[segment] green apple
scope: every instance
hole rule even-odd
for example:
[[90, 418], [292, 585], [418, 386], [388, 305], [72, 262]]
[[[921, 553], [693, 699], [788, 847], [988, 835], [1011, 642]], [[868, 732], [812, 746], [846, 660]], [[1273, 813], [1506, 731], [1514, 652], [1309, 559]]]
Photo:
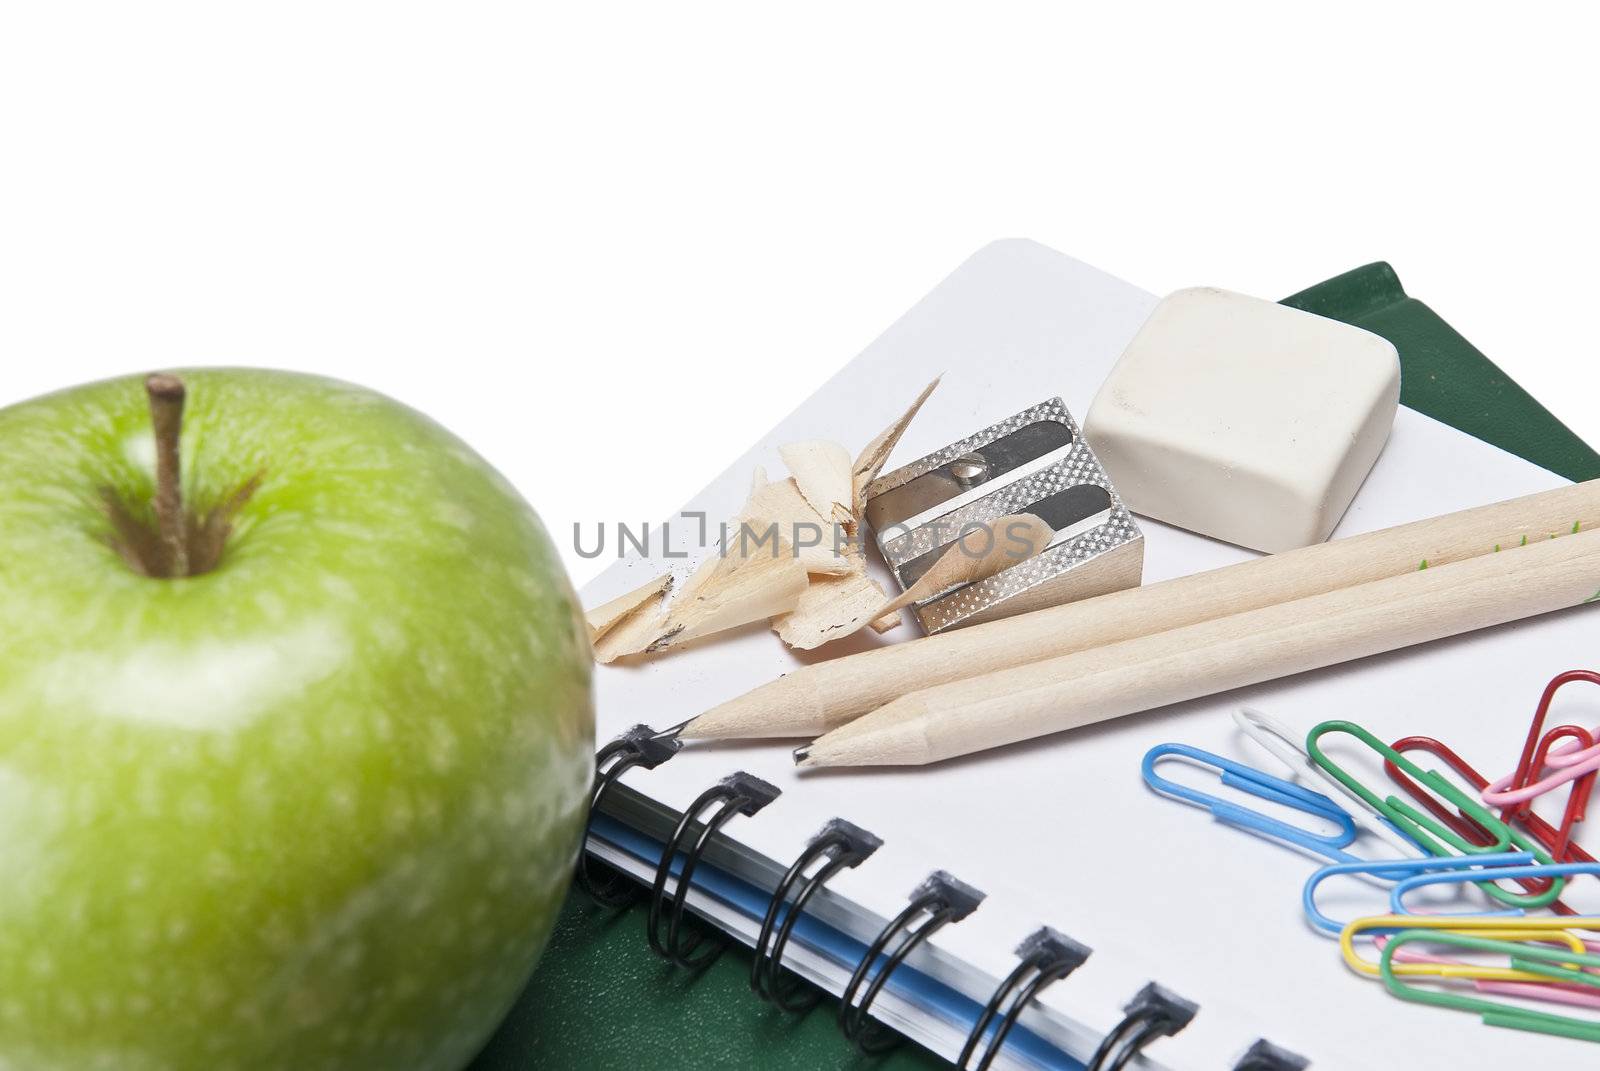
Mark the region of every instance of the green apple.
[[[594, 735], [588, 646], [574, 595], [537, 516], [487, 463], [427, 417], [363, 388], [306, 375], [250, 370], [186, 371], [180, 452], [158, 449], [151, 418], [176, 415], [133, 378], [91, 384], [0, 410], [0, 1067], [9, 1071], [458, 1068], [469, 1060], [510, 1005], [537, 960], [562, 900], [584, 822]], [[164, 473], [172, 454], [181, 455], [181, 486]], [[174, 568], [173, 540], [189, 549], [187, 568]]]

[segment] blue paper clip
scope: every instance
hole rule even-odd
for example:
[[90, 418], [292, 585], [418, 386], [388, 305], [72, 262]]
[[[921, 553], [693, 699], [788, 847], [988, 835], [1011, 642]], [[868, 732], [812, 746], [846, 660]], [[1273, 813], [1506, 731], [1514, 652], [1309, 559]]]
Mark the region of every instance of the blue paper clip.
[[[1341, 863], [1363, 862], [1344, 850], [1357, 839], [1356, 823], [1340, 806], [1326, 796], [1235, 761], [1189, 745], [1168, 742], [1151, 748], [1142, 761], [1142, 776], [1148, 786], [1157, 793], [1206, 809], [1218, 820], [1262, 837], [1287, 843]], [[1310, 816], [1335, 823], [1340, 828], [1336, 834], [1319, 834], [1165, 778], [1155, 772], [1156, 763], [1169, 756], [1183, 757], [1220, 771], [1220, 783], [1263, 800], [1284, 806]]]
[[[1564, 863], [1516, 866], [1480, 875], [1468, 873], [1425, 873], [1399, 881], [1390, 892], [1391, 909], [1394, 914], [1411, 914], [1404, 906], [1404, 897], [1409, 892], [1425, 885], [1456, 884], [1483, 881], [1487, 878], [1512, 880], [1554, 878], [1583, 875], [1600, 875], [1600, 863]], [[1488, 856], [1477, 856], [1480, 862]]]
[[[1430, 857], [1417, 859], [1385, 860], [1331, 864], [1320, 868], [1309, 877], [1302, 891], [1303, 907], [1308, 920], [1315, 928], [1333, 936], [1339, 936], [1346, 924], [1323, 914], [1316, 901], [1316, 892], [1321, 883], [1331, 877], [1349, 874], [1368, 874], [1376, 877], [1400, 879], [1420, 873], [1500, 866], [1515, 866], [1532, 863], [1535, 857], [1529, 852], [1511, 852], [1467, 857]], [[1518, 916], [1524, 914], [1520, 908], [1473, 912], [1477, 915]], [[1487, 880], [1489, 873], [1472, 876], [1462, 875], [1463, 880]], [[1405, 913], [1396, 905], [1393, 913]], [[1374, 933], [1393, 931], [1362, 930]]]

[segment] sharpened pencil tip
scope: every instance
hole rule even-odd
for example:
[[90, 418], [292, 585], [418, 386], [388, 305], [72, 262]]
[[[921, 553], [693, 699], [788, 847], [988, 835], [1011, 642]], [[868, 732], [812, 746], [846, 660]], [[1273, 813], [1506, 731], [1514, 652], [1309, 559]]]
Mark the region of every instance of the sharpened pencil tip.
[[798, 766], [805, 765], [810, 756], [811, 744], [805, 744], [797, 747], [793, 749], [792, 754], [794, 763]]

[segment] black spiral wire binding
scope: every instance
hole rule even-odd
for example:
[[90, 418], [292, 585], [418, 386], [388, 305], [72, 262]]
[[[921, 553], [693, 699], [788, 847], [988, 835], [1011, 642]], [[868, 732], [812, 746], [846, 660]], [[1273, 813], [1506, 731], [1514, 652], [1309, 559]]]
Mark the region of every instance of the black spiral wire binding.
[[[775, 889], [756, 940], [749, 985], [757, 995], [790, 1012], [805, 1012], [821, 1000], [821, 991], [804, 989], [797, 975], [782, 970], [781, 961], [794, 926], [812, 897], [838, 872], [861, 864], [883, 844], [880, 838], [837, 817], [826, 824], [791, 865]], [[793, 891], [793, 899], [781, 924], [776, 920]], [[805, 871], [817, 863], [821, 864], [807, 877]]]
[[[915, 949], [945, 925], [965, 918], [979, 906], [985, 895], [942, 871], [936, 871], [912, 892], [908, 906], [883, 928], [865, 952], [841, 996], [837, 1021], [842, 1033], [865, 1054], [883, 1053], [898, 1043], [899, 1034], [870, 1022], [870, 1008], [892, 973]], [[879, 956], [887, 956], [882, 967], [867, 980]]]
[[604, 746], [596, 755], [596, 773], [592, 792], [589, 819], [584, 835], [584, 849], [580, 851], [575, 874], [576, 883], [595, 901], [610, 907], [621, 907], [635, 900], [640, 892], [638, 884], [607, 866], [603, 877], [596, 878], [586, 847], [593, 818], [610, 788], [628, 770], [635, 767], [654, 769], [682, 749], [682, 742], [677, 735], [677, 727], [660, 732], [646, 725], [635, 725]]
[[1152, 983], [1145, 986], [1125, 1008], [1125, 1018], [1108, 1033], [1086, 1066], [1085, 1071], [1120, 1071], [1152, 1041], [1178, 1032], [1194, 1018], [1199, 1006], [1174, 995]]
[[1233, 1071], [1303, 1071], [1310, 1066], [1310, 1060], [1283, 1049], [1261, 1038], [1255, 1042], [1235, 1066]]
[[[996, 989], [971, 1031], [956, 1063], [960, 1071], [987, 1071], [1002, 1048], [1021, 1011], [1047, 986], [1069, 975], [1087, 960], [1092, 950], [1045, 926], [1028, 937], [1015, 950], [1021, 961]], [[969, 1064], [997, 1015], [998, 1021], [979, 1061], [974, 1065]]]
[[[682, 925], [692, 877], [709, 842], [735, 815], [754, 815], [782, 794], [780, 789], [743, 771], [727, 776], [702, 794], [685, 810], [661, 856], [650, 895], [646, 934], [653, 951], [681, 966], [698, 969], [707, 965], [725, 949], [725, 942], [719, 941], [702, 948], [703, 940], [712, 931], [702, 927], [686, 930]], [[664, 893], [674, 859], [683, 852], [683, 858], [671, 898]], [[690, 830], [698, 822], [702, 828], [690, 847], [684, 849]], [[662, 929], [664, 909], [666, 914], [664, 935]]]

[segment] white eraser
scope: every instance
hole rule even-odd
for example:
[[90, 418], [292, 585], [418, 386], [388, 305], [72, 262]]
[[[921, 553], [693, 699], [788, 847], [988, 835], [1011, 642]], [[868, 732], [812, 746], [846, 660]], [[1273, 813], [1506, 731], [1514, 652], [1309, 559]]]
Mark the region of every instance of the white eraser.
[[1277, 552], [1327, 540], [1379, 455], [1392, 427], [1401, 390], [1397, 349], [1382, 337], [1349, 325], [1264, 300], [1212, 288], [1173, 292], [1158, 305], [1104, 382], [1087, 415], [1084, 432], [1126, 505], [1136, 513], [1253, 549]]

